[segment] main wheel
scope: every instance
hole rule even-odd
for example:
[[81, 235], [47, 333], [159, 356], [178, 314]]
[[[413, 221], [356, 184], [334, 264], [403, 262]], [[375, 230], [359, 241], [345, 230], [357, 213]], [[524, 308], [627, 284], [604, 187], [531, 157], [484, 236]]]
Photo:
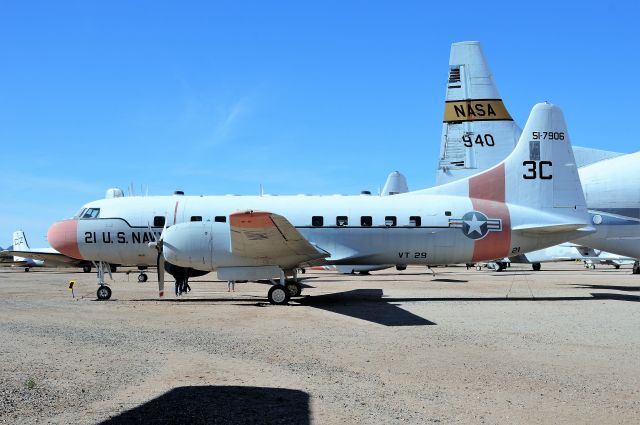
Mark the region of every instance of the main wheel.
[[302, 289], [301, 285], [297, 282], [293, 281], [288, 281], [285, 286], [289, 292], [290, 296], [291, 297], [295, 297], [300, 296]]
[[539, 263], [532, 263], [532, 269], [535, 271], [540, 271], [541, 269], [541, 264]]
[[30, 270], [30, 268], [29, 267], [25, 267], [24, 271], [27, 272], [31, 271]]
[[98, 288], [97, 292], [97, 296], [98, 300], [102, 300], [101, 301], [110, 299], [112, 292], [110, 288], [107, 286], [103, 285]]
[[138, 276], [138, 282], [143, 283], [147, 281], [148, 279], [148, 278], [147, 274], [143, 273], [140, 273]]
[[496, 271], [498, 272], [502, 272], [505, 268], [505, 264], [502, 262], [497, 262], [496, 265]]
[[620, 265], [619, 264], [615, 264], [614, 267], [616, 270], [619, 269], [620, 269]]
[[90, 266], [92, 265], [86, 264], [82, 267], [83, 272], [87, 273], [91, 272], [92, 267]]
[[268, 298], [270, 303], [276, 305], [283, 305], [287, 304], [290, 298], [290, 294], [286, 287], [281, 285], [273, 285], [268, 292]]

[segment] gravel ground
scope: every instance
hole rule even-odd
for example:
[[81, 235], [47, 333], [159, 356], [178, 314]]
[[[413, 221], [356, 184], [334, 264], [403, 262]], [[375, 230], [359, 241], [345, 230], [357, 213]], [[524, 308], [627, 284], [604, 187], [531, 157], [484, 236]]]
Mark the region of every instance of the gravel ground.
[[[238, 284], [235, 293], [227, 293], [226, 284], [209, 275], [193, 280], [191, 294], [158, 301], [154, 272], [146, 284], [137, 283], [136, 274], [116, 273], [112, 282], [113, 298], [106, 302], [95, 301], [95, 275], [44, 268], [27, 273], [10, 268], [0, 268], [0, 423], [311, 423], [322, 424], [367, 423], [570, 423], [640, 423], [640, 276], [632, 276], [629, 268], [585, 270], [580, 264], [545, 264], [542, 272], [531, 272], [527, 266], [515, 266], [503, 273], [469, 270], [464, 267], [437, 268], [435, 276], [421, 268], [376, 272], [369, 276], [344, 276], [326, 272], [307, 272], [303, 297], [287, 306], [271, 306], [264, 300], [268, 286], [256, 283]], [[77, 280], [74, 299], [65, 286], [70, 279]]]

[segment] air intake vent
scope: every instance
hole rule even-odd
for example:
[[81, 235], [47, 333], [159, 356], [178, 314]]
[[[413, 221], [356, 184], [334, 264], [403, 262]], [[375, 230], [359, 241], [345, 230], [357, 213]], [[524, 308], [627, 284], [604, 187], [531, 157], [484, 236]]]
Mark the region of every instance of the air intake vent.
[[461, 72], [459, 67], [455, 67], [457, 68], [451, 68], [450, 70], [449, 79], [449, 83], [456, 83], [461, 81]]

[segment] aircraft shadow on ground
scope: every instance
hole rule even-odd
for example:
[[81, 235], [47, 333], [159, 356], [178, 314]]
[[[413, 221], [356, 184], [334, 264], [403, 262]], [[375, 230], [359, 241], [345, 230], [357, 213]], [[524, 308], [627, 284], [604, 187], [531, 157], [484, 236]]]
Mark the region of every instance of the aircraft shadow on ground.
[[388, 326], [416, 326], [435, 325], [436, 323], [409, 312], [392, 303], [393, 300], [389, 298], [383, 298], [383, 291], [380, 289], [359, 289], [355, 290], [325, 295], [305, 297], [297, 301], [300, 305], [312, 307], [383, 325]]
[[[316, 308], [386, 326], [422, 326], [438, 324], [401, 308], [398, 304], [410, 302], [446, 302], [450, 303], [461, 302], [541, 302], [611, 300], [616, 301], [640, 302], [640, 296], [636, 295], [615, 293], [593, 293], [583, 296], [548, 296], [538, 297], [532, 296], [520, 297], [385, 297], [382, 289], [358, 289], [349, 291], [315, 296], [308, 296], [292, 300], [292, 305]], [[230, 302], [245, 306], [264, 307], [269, 305], [263, 297], [255, 296], [259, 301], [254, 304], [246, 304], [247, 298], [206, 298], [192, 299], [188, 298], [176, 299], [140, 299], [131, 301], [152, 301], [196, 303], [201, 302]], [[585, 285], [584, 287], [595, 289], [605, 289], [629, 291], [637, 291], [639, 287], [625, 287], [601, 285]]]
[[[587, 296], [535, 297], [409, 297], [383, 297], [383, 291], [379, 289], [360, 289], [338, 293], [308, 297], [299, 300], [300, 305], [312, 307], [388, 326], [413, 326], [436, 325], [436, 323], [411, 313], [401, 308], [395, 303], [420, 302], [500, 302], [526, 301], [533, 302], [545, 301], [549, 302], [560, 301], [582, 301], [605, 300], [640, 302], [640, 296], [626, 294], [608, 293], [592, 293]], [[614, 288], [601, 288], [605, 289], [616, 289]]]
[[593, 289], [612, 290], [624, 291], [631, 292], [635, 292], [640, 291], [640, 286], [625, 286], [613, 285], [591, 284], [582, 284], [578, 285], [574, 285], [574, 287], [579, 288]]
[[305, 392], [297, 390], [277, 388], [242, 386], [186, 386], [175, 388], [160, 396], [141, 405], [121, 413], [101, 423], [104, 424], [138, 424], [147, 423], [170, 424], [255, 424], [259, 423], [310, 424], [309, 395]]

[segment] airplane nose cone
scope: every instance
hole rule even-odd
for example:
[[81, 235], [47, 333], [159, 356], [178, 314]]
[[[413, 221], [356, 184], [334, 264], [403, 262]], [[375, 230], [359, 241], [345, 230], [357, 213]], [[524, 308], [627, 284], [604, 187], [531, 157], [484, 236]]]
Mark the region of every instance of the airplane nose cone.
[[77, 237], [77, 232], [78, 220], [65, 220], [54, 223], [48, 230], [47, 237], [49, 244], [55, 249], [61, 253], [70, 257], [78, 259], [83, 259], [78, 248]]

